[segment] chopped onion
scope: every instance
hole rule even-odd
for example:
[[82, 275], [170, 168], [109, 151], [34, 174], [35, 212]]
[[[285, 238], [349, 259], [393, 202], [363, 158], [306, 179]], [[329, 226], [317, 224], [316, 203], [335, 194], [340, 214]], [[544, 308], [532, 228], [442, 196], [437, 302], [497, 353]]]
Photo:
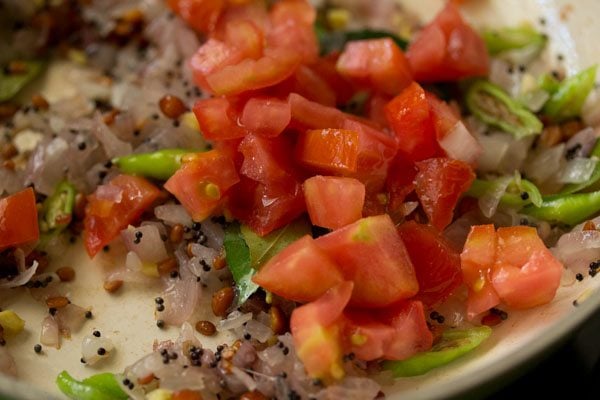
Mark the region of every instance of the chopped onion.
[[14, 253], [17, 263], [18, 275], [10, 279], [6, 278], [0, 280], [0, 289], [5, 288], [11, 288], [21, 286], [29, 282], [32, 277], [36, 272], [39, 265], [35, 259], [30, 267], [25, 267], [25, 256], [22, 250], [17, 248]]
[[154, 212], [156, 217], [164, 221], [167, 225], [171, 225], [180, 224], [184, 226], [191, 226], [192, 222], [191, 216], [188, 213], [183, 206], [179, 205], [171, 204], [166, 204], [155, 207]]
[[439, 142], [440, 146], [450, 158], [463, 161], [473, 165], [477, 163], [477, 161], [482, 153], [482, 147], [468, 130], [462, 122], [463, 121], [458, 121], [455, 125]]
[[175, 279], [161, 295], [164, 300], [165, 310], [157, 314], [157, 319], [163, 320], [166, 324], [179, 326], [191, 317], [198, 301], [201, 291], [200, 283], [196, 281], [195, 276], [184, 277], [182, 273], [181, 278]]
[[511, 143], [514, 139], [510, 134], [502, 132], [494, 132], [487, 135], [482, 135], [478, 136], [478, 140], [482, 148], [482, 152], [478, 162], [478, 169], [483, 172], [494, 172], [499, 171], [502, 162], [509, 148]]
[[236, 366], [232, 366], [231, 369], [231, 373], [246, 387], [248, 391], [254, 391], [256, 388], [257, 384], [253, 378], [248, 374]]
[[120, 140], [106, 125], [99, 115], [94, 120], [95, 124], [94, 125], [93, 133], [96, 138], [102, 145], [107, 156], [111, 158], [123, 156], [132, 153], [132, 146], [130, 143]]
[[598, 160], [590, 158], [576, 158], [566, 162], [565, 166], [558, 172], [558, 182], [563, 183], [582, 183], [588, 181], [595, 169]]
[[86, 321], [85, 315], [88, 310], [71, 303], [66, 306], [57, 310], [55, 318], [59, 326], [59, 332], [65, 337], [70, 337], [71, 333], [79, 331]]
[[130, 226], [121, 231], [121, 237], [128, 250], [136, 253], [143, 262], [157, 263], [168, 258], [168, 254], [164, 242], [156, 225], [152, 224], [148, 224], [135, 228]]
[[524, 172], [528, 178], [532, 179], [538, 183], [542, 183], [548, 180], [559, 171], [564, 159], [565, 143], [550, 148], [538, 150], [530, 155], [523, 168]]
[[589, 126], [596, 127], [600, 126], [600, 89], [594, 89], [587, 97], [582, 108], [581, 115], [583, 120], [585, 124]]
[[578, 132], [566, 142], [566, 148], [567, 150], [576, 148], [577, 147], [580, 149], [575, 153], [579, 157], [587, 157], [590, 153], [596, 143], [598, 136], [596, 130], [590, 127], [587, 127]]
[[493, 184], [490, 188], [478, 201], [479, 206], [484, 216], [489, 218], [494, 215], [499, 204], [501, 198], [504, 194], [513, 178], [509, 176], [505, 176], [495, 180]]
[[560, 237], [552, 251], [559, 260], [568, 268], [576, 272], [585, 273], [589, 266], [590, 262], [600, 259], [600, 231], [592, 230], [587, 230], [583, 231], [573, 231], [565, 234]]
[[[490, 63], [490, 68], [489, 81], [499, 86], [507, 92], [511, 97], [516, 98], [520, 92], [521, 74], [514, 70], [511, 63], [498, 58], [493, 58]], [[510, 73], [511, 69], [513, 73]]]
[[112, 353], [115, 348], [113, 342], [109, 339], [103, 336], [97, 337], [93, 335], [87, 335], [83, 338], [82, 345], [82, 360], [84, 360], [87, 365], [94, 365], [99, 361], [108, 357]]
[[252, 320], [252, 313], [242, 313], [239, 311], [235, 310], [228, 315], [226, 319], [221, 320], [218, 324], [217, 329], [222, 332], [223, 331], [235, 329], [239, 327], [243, 326], [243, 324], [251, 320]]
[[376, 398], [381, 389], [381, 386], [373, 380], [369, 378], [349, 376], [338, 384], [330, 386], [322, 391], [324, 392], [319, 394], [319, 398], [328, 399], [361, 400]]
[[57, 322], [53, 316], [47, 315], [42, 322], [40, 338], [41, 344], [59, 349], [60, 347], [59, 327]]
[[95, 192], [96, 198], [100, 200], [105, 200], [112, 203], [119, 203], [122, 201], [123, 189], [119, 187], [114, 185], [107, 184], [98, 186]]
[[273, 334], [273, 332], [270, 327], [263, 324], [255, 320], [249, 320], [244, 327], [245, 332], [251, 335], [252, 338], [262, 343], [266, 342]]

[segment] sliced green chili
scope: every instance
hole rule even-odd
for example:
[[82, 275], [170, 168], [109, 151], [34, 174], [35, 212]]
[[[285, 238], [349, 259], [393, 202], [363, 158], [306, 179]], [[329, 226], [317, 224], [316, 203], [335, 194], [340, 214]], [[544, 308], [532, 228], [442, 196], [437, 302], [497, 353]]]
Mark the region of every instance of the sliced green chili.
[[421, 375], [433, 369], [447, 364], [462, 356], [476, 348], [486, 339], [491, 335], [492, 329], [487, 326], [482, 326], [464, 330], [446, 330], [442, 335], [441, 341], [434, 345], [430, 351], [418, 354], [408, 359], [400, 361], [389, 361], [384, 364], [384, 368], [391, 370], [395, 377], [404, 377]]
[[[543, 201], [541, 193], [535, 184], [525, 179], [514, 179], [509, 185], [506, 191], [500, 199], [500, 203], [509, 207], [519, 209], [530, 204], [536, 206], [540, 206]], [[479, 198], [483, 196], [491, 190], [492, 190], [496, 182], [487, 180], [475, 179], [466, 194], [469, 196]]]
[[549, 93], [550, 94], [554, 94], [560, 88], [561, 82], [557, 79], [551, 74], [545, 73], [540, 76], [537, 83], [539, 88]]
[[573, 118], [580, 116], [581, 109], [587, 97], [595, 85], [596, 72], [597, 66], [595, 65], [584, 70], [579, 73], [564, 80], [546, 103], [543, 109], [544, 114], [551, 118], [553, 121], [558, 122]]
[[600, 211], [600, 190], [595, 192], [561, 195], [556, 195], [544, 197], [542, 204], [538, 207], [530, 205], [524, 207], [520, 212], [542, 220], [564, 223], [568, 225], [575, 225], [588, 219]]
[[504, 131], [512, 134], [518, 139], [528, 136], [538, 134], [542, 131], [543, 125], [539, 119], [525, 107], [511, 97], [499, 87], [487, 81], [481, 80], [476, 80], [469, 88], [466, 95], [466, 104], [471, 113], [487, 124], [498, 128]]
[[67, 371], [63, 371], [57, 376], [56, 383], [59, 389], [69, 398], [77, 400], [124, 400], [129, 399], [127, 395], [121, 388], [118, 383], [114, 374], [99, 374], [86, 379], [82, 381], [75, 380]]
[[183, 155], [196, 152], [196, 150], [182, 149], [165, 149], [150, 153], [133, 154], [113, 159], [112, 162], [123, 172], [161, 180], [167, 180], [178, 170], [181, 165], [181, 160]]
[[23, 73], [9, 73], [0, 68], [0, 102], [7, 101], [11, 99], [19, 93], [23, 88], [37, 77], [42, 70], [43, 63], [39, 61], [20, 61], [25, 67]]
[[59, 232], [63, 229], [68, 226], [71, 221], [77, 190], [69, 181], [62, 181], [56, 188], [53, 194], [44, 201], [43, 206], [43, 220], [40, 228], [45, 231], [53, 230]]
[[546, 36], [536, 31], [530, 24], [525, 24], [517, 27], [508, 27], [498, 30], [487, 30], [482, 33], [483, 38], [490, 54], [495, 55], [506, 51], [520, 49], [530, 46], [535, 49], [534, 54], [539, 53], [544, 47], [547, 40]]

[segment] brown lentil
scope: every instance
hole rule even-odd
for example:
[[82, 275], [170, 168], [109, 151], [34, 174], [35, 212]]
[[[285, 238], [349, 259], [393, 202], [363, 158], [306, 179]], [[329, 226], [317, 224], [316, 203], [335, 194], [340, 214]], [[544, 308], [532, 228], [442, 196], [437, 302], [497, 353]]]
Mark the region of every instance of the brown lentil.
[[106, 291], [110, 293], [113, 293], [120, 289], [123, 284], [123, 280], [115, 280], [113, 281], [105, 281], [103, 286]]
[[179, 243], [183, 240], [183, 236], [184, 232], [182, 224], [175, 224], [171, 229], [169, 233], [169, 238], [170, 242], [175, 244]]
[[171, 272], [176, 270], [177, 266], [177, 260], [173, 257], [171, 257], [158, 263], [157, 267], [160, 275], [169, 275]]
[[120, 111], [116, 109], [113, 109], [107, 112], [108, 113], [103, 114], [103, 120], [105, 124], [110, 126], [111, 125], [114, 123], [115, 119], [120, 112]]
[[222, 317], [226, 315], [228, 310], [231, 306], [234, 298], [234, 291], [232, 287], [228, 286], [217, 291], [213, 294], [211, 304], [213, 312], [216, 316]]
[[201, 394], [197, 392], [189, 390], [185, 389], [187, 390], [183, 390], [172, 393], [171, 400], [203, 400], [203, 398]]
[[196, 322], [195, 327], [196, 331], [206, 336], [213, 336], [216, 332], [216, 328], [214, 324], [210, 321], [206, 320], [200, 320]]
[[147, 375], [138, 379], [138, 384], [143, 385], [149, 384], [151, 382], [155, 379], [155, 377], [153, 373], [151, 373]]
[[165, 116], [172, 119], [176, 119], [188, 110], [185, 104], [179, 97], [171, 95], [164, 95], [159, 101], [159, 105], [160, 109]]
[[31, 100], [33, 106], [40, 110], [46, 110], [50, 107], [48, 102], [41, 94], [37, 93], [37, 94], [32, 95]]
[[16, 170], [15, 169], [15, 162], [11, 160], [4, 160], [2, 163], [2, 167], [5, 169], [12, 171]]
[[561, 131], [563, 138], [569, 139], [570, 138], [580, 131], [585, 127], [583, 123], [579, 120], [572, 120], [574, 121], [569, 121], [562, 124], [560, 126]]
[[247, 392], [241, 395], [240, 400], [267, 400], [267, 397], [260, 392], [256, 390], [255, 390], [251, 392]]
[[46, 304], [48, 308], [53, 308], [58, 309], [66, 307], [70, 302], [67, 297], [61, 296], [57, 296], [55, 297], [51, 297], [47, 299], [46, 300]]
[[0, 119], [6, 119], [10, 118], [17, 112], [19, 108], [16, 104], [8, 103], [0, 103]]
[[18, 150], [13, 143], [7, 143], [3, 144], [1, 149], [0, 152], [2, 156], [5, 160], [8, 160], [12, 158], [17, 155], [18, 155]]
[[221, 252], [214, 258], [213, 263], [213, 267], [215, 270], [219, 270], [223, 269], [226, 265], [226, 260], [225, 253], [222, 249]]
[[552, 147], [563, 141], [563, 134], [560, 127], [557, 125], [549, 125], [544, 128], [538, 140], [539, 145], [546, 148]]
[[495, 326], [501, 323], [502, 321], [501, 317], [500, 316], [496, 314], [490, 313], [481, 318], [481, 323], [482, 325], [491, 326], [489, 327]]
[[284, 314], [278, 306], [272, 306], [269, 311], [270, 321], [270, 325], [272, 330], [274, 334], [279, 335], [284, 334], [287, 330], [287, 322]]
[[587, 220], [589, 221], [586, 221], [583, 227], [583, 229], [584, 231], [595, 230], [597, 229], [595, 223], [591, 220]]

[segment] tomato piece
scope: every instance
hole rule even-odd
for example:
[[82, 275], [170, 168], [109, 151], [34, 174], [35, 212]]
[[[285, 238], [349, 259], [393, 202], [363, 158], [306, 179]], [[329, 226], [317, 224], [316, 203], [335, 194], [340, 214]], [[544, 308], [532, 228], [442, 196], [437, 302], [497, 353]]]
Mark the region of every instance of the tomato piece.
[[426, 306], [432, 306], [446, 299], [462, 282], [460, 255], [440, 232], [431, 226], [419, 224], [413, 221], [409, 221], [399, 226], [398, 231], [405, 245], [414, 268], [419, 286], [419, 292], [415, 298], [422, 301]]
[[496, 306], [500, 303], [500, 299], [493, 286], [491, 280], [491, 273], [495, 262], [496, 256], [497, 238], [494, 225], [486, 225], [472, 226], [463, 248], [461, 255], [461, 265], [464, 282], [468, 288], [467, 311], [467, 317], [471, 320], [477, 315], [490, 309]]
[[419, 287], [411, 261], [404, 245], [392, 221], [387, 214], [365, 218], [320, 237], [314, 241], [341, 267], [345, 279], [355, 282], [355, 286], [351, 301], [352, 305], [365, 308], [382, 307], [413, 296], [418, 292]]
[[416, 162], [418, 172], [415, 178], [416, 192], [420, 202], [429, 219], [430, 223], [439, 230], [443, 230], [452, 220], [454, 208], [455, 208], [461, 195], [468, 189], [475, 178], [475, 174], [470, 166], [464, 162], [459, 160], [453, 160], [446, 158], [433, 158], [427, 160]]
[[390, 95], [396, 95], [413, 81], [409, 65], [402, 51], [391, 38], [382, 38], [380, 39], [361, 40], [348, 42], [337, 63], [337, 68], [340, 74], [362, 86], [366, 86]]
[[378, 124], [383, 127], [388, 126], [388, 122], [385, 109], [387, 104], [391, 101], [391, 97], [382, 93], [373, 93], [368, 99], [365, 105], [365, 113], [368, 119]]
[[120, 231], [137, 220], [141, 215], [159, 196], [160, 190], [142, 177], [123, 175], [118, 175], [105, 185], [98, 186], [95, 192], [89, 196], [85, 212], [83, 237], [86, 249], [90, 257], [94, 256], [106, 245], [118, 236]]
[[393, 327], [395, 332], [394, 339], [388, 345], [385, 351], [384, 358], [391, 360], [402, 360], [410, 357], [417, 353], [429, 350], [432, 346], [433, 342], [433, 336], [427, 325], [423, 304], [419, 301], [410, 300], [398, 303], [377, 312], [379, 318], [387, 324]]
[[296, 93], [291, 93], [288, 98], [291, 109], [292, 117], [292, 121], [298, 126], [304, 129], [316, 129], [341, 128], [343, 124], [344, 114], [334, 107], [328, 107], [315, 102], [311, 101]]
[[290, 93], [296, 93], [312, 101], [328, 106], [336, 106], [336, 93], [326, 79], [319, 75], [313, 68], [306, 65], [300, 65], [292, 76], [280, 84], [271, 89], [277, 95], [282, 97], [286, 96]]
[[269, 97], [253, 97], [245, 105], [242, 114], [240, 122], [247, 130], [259, 135], [266, 137], [275, 137], [282, 133], [289, 124], [291, 120], [291, 112], [289, 102]]
[[234, 23], [231, 22], [226, 25], [225, 32], [225, 39], [226, 43], [242, 53], [246, 58], [257, 59], [261, 57], [263, 53], [263, 49], [264, 37], [263, 33], [254, 23], [249, 20], [241, 20]]
[[195, 221], [201, 221], [210, 215], [223, 203], [223, 199], [227, 192], [239, 179], [232, 159], [217, 149], [205, 152], [195, 154], [191, 160], [184, 162], [180, 168], [164, 185], [165, 189], [174, 195], [186, 209]]
[[299, 136], [298, 142], [296, 148], [296, 159], [306, 166], [310, 167], [318, 172], [322, 171], [331, 173], [346, 174], [355, 172], [357, 168], [357, 162], [359, 147], [359, 134], [353, 131], [338, 129], [317, 129], [310, 130]]
[[39, 237], [38, 219], [35, 194], [33, 189], [30, 187], [1, 199], [0, 200], [0, 250], [12, 246], [16, 246], [37, 241]]
[[460, 120], [460, 115], [448, 104], [438, 98], [434, 94], [427, 92], [426, 94], [426, 98], [430, 108], [430, 111], [436, 137], [438, 141], [444, 138], [454, 127]]
[[[327, 56], [318, 58], [315, 62], [310, 65], [310, 69], [323, 79], [329, 85], [336, 97], [336, 103], [333, 105], [346, 104], [351, 99], [354, 94], [354, 90], [352, 87], [351, 82], [339, 74], [336, 68], [337, 58], [333, 53]], [[322, 104], [328, 105], [326, 102]]]
[[289, 0], [275, 3], [272, 7], [270, 14], [271, 28], [267, 38], [269, 45], [278, 48], [293, 49], [295, 53], [299, 55], [302, 62], [308, 64], [312, 63], [318, 56], [318, 42], [313, 25], [316, 19], [316, 11], [314, 7], [305, 0]]
[[545, 246], [539, 237], [535, 228], [523, 226], [513, 226], [515, 227], [499, 228], [497, 232], [498, 239], [497, 243], [496, 260], [492, 276], [492, 283], [501, 300], [512, 308], [529, 308], [548, 303], [553, 299], [558, 288], [563, 270], [563, 266]]
[[294, 309], [290, 321], [290, 328], [298, 357], [302, 361], [309, 376], [327, 381], [338, 380], [344, 376], [344, 370], [342, 364], [342, 357], [343, 353], [340, 324], [342, 313], [351, 296], [353, 288], [352, 282], [344, 282], [327, 291], [324, 295], [315, 301]]
[[225, 5], [225, 0], [168, 0], [168, 4], [171, 9], [179, 15], [180, 15], [185, 22], [198, 32], [205, 33], [211, 32], [215, 27], [218, 19]]
[[181, 390], [174, 392], [170, 398], [170, 400], [203, 400], [202, 396], [199, 392], [185, 389], [187, 390]]
[[414, 191], [415, 187], [414, 182], [417, 172], [415, 165], [406, 159], [403, 154], [398, 154], [391, 163], [386, 180], [386, 187], [388, 194], [387, 210], [393, 219], [400, 219], [404, 216], [404, 203], [407, 196]]
[[307, 302], [316, 300], [328, 290], [344, 281], [343, 277], [337, 266], [314, 242], [311, 236], [307, 235], [290, 244], [268, 261], [253, 277], [253, 281], [265, 289], [287, 299], [299, 302]]
[[248, 134], [248, 130], [238, 124], [238, 120], [241, 114], [240, 109], [231, 99], [216, 97], [215, 98], [205, 99], [197, 101], [193, 107], [193, 111], [197, 119], [203, 136], [209, 140], [224, 140], [244, 137]]
[[385, 107], [385, 115], [390, 126], [398, 139], [399, 151], [409, 160], [414, 161], [418, 161], [443, 154], [436, 140], [435, 131], [431, 119], [430, 106], [425, 92], [418, 83], [413, 82], [397, 96], [388, 103]]
[[391, 326], [382, 322], [372, 311], [347, 310], [343, 314], [344, 319], [343, 324], [344, 328], [343, 337], [346, 343], [344, 347], [347, 348], [361, 360], [369, 361], [382, 358], [385, 354], [392, 341], [396, 339], [395, 334], [395, 329]]
[[307, 208], [312, 224], [331, 229], [335, 229], [340, 228], [361, 219], [365, 196], [365, 186], [359, 181], [353, 178], [349, 178], [326, 176], [313, 176], [305, 181], [303, 185], [305, 199]]
[[192, 75], [195, 83], [204, 90], [210, 92], [211, 88], [206, 80], [206, 77], [224, 66], [236, 64], [242, 60], [244, 56], [242, 52], [214, 38], [211, 38], [198, 48], [198, 49], [190, 59], [190, 68], [192, 71]]
[[254, 180], [264, 184], [275, 183], [283, 183], [294, 179], [294, 168], [291, 163], [292, 155], [292, 146], [287, 137], [281, 136], [271, 139], [264, 138], [253, 134], [249, 134], [241, 142], [238, 149], [244, 156], [244, 160], [239, 171], [242, 174]]
[[489, 68], [489, 56], [484, 41], [462, 18], [455, 4], [449, 1], [431, 23], [427, 25], [410, 46], [406, 54], [416, 81], [424, 82], [453, 81], [470, 77], [487, 76]]

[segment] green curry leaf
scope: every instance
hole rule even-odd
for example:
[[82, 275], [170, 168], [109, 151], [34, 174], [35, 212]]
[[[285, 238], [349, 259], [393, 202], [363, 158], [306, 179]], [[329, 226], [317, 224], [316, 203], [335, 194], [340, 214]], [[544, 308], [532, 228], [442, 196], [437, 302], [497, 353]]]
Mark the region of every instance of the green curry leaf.
[[252, 266], [249, 249], [240, 231], [240, 224], [232, 224], [226, 229], [224, 239], [224, 246], [226, 254], [226, 260], [237, 287], [238, 293], [238, 304], [245, 302], [259, 287], [251, 279], [256, 270]]
[[26, 61], [22, 62], [26, 65], [26, 71], [18, 74], [15, 73], [9, 74], [2, 70], [0, 70], [0, 102], [7, 101], [11, 99], [29, 83], [38, 76], [42, 69], [43, 64], [39, 61]]

